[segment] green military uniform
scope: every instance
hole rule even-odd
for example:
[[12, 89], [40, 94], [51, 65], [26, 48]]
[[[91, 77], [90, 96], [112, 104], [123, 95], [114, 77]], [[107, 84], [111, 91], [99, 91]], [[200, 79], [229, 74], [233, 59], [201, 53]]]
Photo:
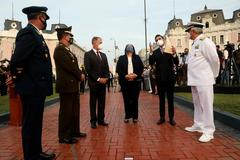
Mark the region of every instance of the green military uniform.
[[56, 83], [56, 92], [58, 92], [60, 96], [60, 100], [59, 121], [59, 139], [63, 139], [66, 138], [68, 139], [80, 133], [79, 118], [80, 106], [79, 87], [81, 79], [81, 75], [82, 73], [78, 65], [78, 61], [76, 57], [70, 50], [68, 47], [61, 43], [59, 43], [55, 49], [54, 54], [54, 58], [56, 66], [56, 72], [57, 76]]

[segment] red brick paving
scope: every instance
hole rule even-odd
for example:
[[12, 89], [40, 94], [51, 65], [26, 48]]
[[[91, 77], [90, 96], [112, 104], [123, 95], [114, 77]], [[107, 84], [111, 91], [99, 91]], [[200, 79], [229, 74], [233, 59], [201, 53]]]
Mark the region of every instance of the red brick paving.
[[[110, 123], [109, 127], [99, 127], [95, 130], [90, 128], [89, 119], [89, 107], [88, 103], [89, 99], [88, 92], [81, 96], [81, 131], [87, 132], [87, 138], [83, 139], [79, 139], [79, 143], [72, 145], [58, 144], [57, 129], [59, 104], [57, 103], [45, 110], [44, 116], [43, 145], [44, 150], [57, 152], [57, 160], [123, 160], [125, 156], [134, 157], [134, 160], [216, 160], [240, 160], [240, 141], [230, 136], [222, 131], [217, 131], [215, 138], [212, 142], [204, 144], [200, 143], [197, 141], [200, 135], [199, 133], [185, 133], [184, 128], [192, 124], [192, 117], [180, 108], [176, 107], [176, 118], [177, 124], [174, 128], [167, 123], [161, 126], [155, 125], [159, 117], [158, 108], [158, 97], [144, 92], [141, 93], [139, 107], [139, 122], [136, 124], [130, 123], [126, 125], [123, 121], [124, 115], [123, 102], [121, 93], [111, 93], [107, 95], [106, 104], [106, 120]], [[0, 160], [18, 160], [22, 159], [21, 139], [21, 128], [9, 126], [0, 129]]]

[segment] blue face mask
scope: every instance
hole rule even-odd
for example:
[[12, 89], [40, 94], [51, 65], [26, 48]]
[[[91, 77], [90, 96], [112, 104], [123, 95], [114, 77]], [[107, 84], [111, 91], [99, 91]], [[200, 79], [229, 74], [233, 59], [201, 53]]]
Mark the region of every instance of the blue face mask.
[[134, 47], [131, 45], [127, 45], [125, 51], [127, 54], [129, 52], [134, 53]]

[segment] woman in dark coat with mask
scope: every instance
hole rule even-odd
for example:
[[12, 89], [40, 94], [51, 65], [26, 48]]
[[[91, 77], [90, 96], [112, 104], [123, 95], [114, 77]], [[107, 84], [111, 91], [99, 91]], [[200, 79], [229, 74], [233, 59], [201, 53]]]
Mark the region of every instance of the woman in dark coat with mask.
[[123, 95], [125, 111], [125, 118], [124, 123], [128, 123], [130, 118], [132, 118], [135, 124], [138, 120], [138, 101], [139, 95], [141, 88], [141, 82], [142, 78], [141, 76], [143, 72], [143, 64], [139, 56], [137, 55], [136, 55], [134, 46], [132, 44], [128, 44], [125, 48], [125, 55], [120, 56], [118, 61], [117, 64], [116, 72], [118, 73], [119, 77], [119, 81], [121, 88], [122, 93]]

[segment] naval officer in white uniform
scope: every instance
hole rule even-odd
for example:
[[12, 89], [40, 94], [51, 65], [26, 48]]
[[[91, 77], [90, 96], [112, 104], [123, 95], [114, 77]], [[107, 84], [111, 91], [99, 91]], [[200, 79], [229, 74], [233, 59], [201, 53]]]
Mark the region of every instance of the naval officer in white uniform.
[[194, 124], [190, 127], [186, 127], [185, 130], [191, 132], [201, 132], [202, 136], [199, 139], [200, 142], [208, 142], [214, 138], [213, 134], [214, 134], [215, 129], [213, 113], [213, 98], [214, 100], [213, 86], [215, 83], [215, 79], [218, 75], [219, 71], [219, 60], [215, 44], [208, 38], [204, 37], [203, 32], [203, 24], [195, 22], [190, 22], [186, 31], [189, 33], [190, 37], [193, 41], [192, 47], [189, 54], [188, 61], [188, 85], [191, 86], [193, 100], [194, 106]]

